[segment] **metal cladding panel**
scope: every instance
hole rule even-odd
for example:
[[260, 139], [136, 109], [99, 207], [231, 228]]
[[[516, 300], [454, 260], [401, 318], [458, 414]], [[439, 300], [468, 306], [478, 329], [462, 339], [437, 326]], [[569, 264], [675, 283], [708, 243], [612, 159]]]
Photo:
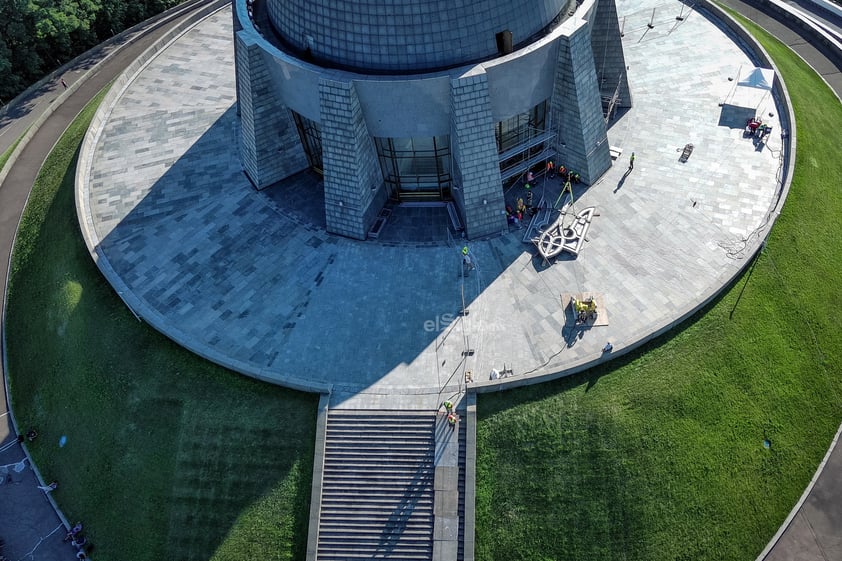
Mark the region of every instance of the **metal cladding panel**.
[[343, 0], [267, 0], [269, 17], [276, 32], [293, 49], [310, 54], [314, 61], [360, 71], [415, 72], [456, 66], [493, 57], [498, 54], [496, 34], [505, 30], [512, 31], [514, 45], [518, 45], [548, 26], [559, 14], [567, 15], [569, 0]]
[[493, 121], [498, 122], [520, 113], [528, 111], [538, 104], [552, 97], [558, 52], [558, 39], [526, 53], [519, 53], [516, 57], [509, 57], [484, 66], [488, 77]]
[[398, 138], [419, 137], [428, 137], [450, 134], [450, 80], [448, 76], [438, 76], [423, 79], [409, 80], [357, 80], [355, 84], [369, 131], [373, 136]]
[[275, 91], [284, 104], [298, 113], [313, 121], [320, 122], [319, 82], [326, 74], [323, 70], [307, 65], [303, 65], [292, 59], [281, 58], [267, 52], [267, 70], [271, 78]]

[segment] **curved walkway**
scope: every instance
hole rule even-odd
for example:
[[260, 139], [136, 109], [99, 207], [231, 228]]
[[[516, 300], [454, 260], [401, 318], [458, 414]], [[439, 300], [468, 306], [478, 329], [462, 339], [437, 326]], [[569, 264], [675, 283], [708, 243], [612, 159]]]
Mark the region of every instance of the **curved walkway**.
[[[720, 107], [739, 69], [754, 66], [749, 56], [712, 22], [696, 12], [679, 23], [680, 2], [629, 0], [617, 4], [626, 26], [624, 42], [635, 107], [613, 123], [608, 142], [625, 150], [625, 156], [596, 184], [580, 195], [576, 205], [597, 207], [588, 242], [578, 258], [543, 267], [519, 231], [470, 245], [479, 269], [463, 279], [458, 248], [446, 244], [420, 247], [348, 240], [330, 234], [249, 186], [236, 156], [232, 23], [227, 10], [206, 20], [163, 50], [103, 110], [88, 138], [77, 177], [77, 199], [86, 239], [105, 275], [136, 313], [179, 343], [219, 363], [262, 379], [307, 390], [332, 391], [331, 407], [364, 407], [385, 398], [387, 408], [435, 408], [442, 393], [458, 392], [468, 371], [476, 388], [501, 383], [488, 377], [492, 369], [513, 371], [506, 383], [566, 374], [609, 358], [600, 351], [609, 340], [618, 354], [683, 319], [734, 277], [765, 235], [779, 192], [785, 153], [778, 133], [763, 147], [742, 136], [747, 113]], [[584, 330], [574, 328], [567, 307], [570, 293], [594, 292], [603, 300], [606, 325]], [[769, 99], [763, 113], [777, 132], [782, 128], [777, 116], [786, 111]], [[687, 142], [696, 146], [688, 163], [679, 162], [680, 151]], [[625, 175], [630, 152], [637, 152], [635, 170]], [[654, 30], [647, 27], [654, 7], [658, 11]], [[288, 189], [320, 189], [316, 183]], [[460, 316], [463, 298], [469, 314]]]

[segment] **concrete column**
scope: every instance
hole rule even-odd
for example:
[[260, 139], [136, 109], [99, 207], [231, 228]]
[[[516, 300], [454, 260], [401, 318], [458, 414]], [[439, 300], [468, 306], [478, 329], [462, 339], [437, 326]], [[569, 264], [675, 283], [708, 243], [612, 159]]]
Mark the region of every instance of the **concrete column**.
[[451, 141], [456, 181], [454, 196], [469, 238], [476, 238], [500, 233], [506, 226], [505, 208], [490, 101], [487, 77], [483, 69], [477, 67], [464, 75], [451, 80]]
[[558, 154], [556, 162], [580, 174], [584, 183], [591, 184], [610, 168], [611, 161], [605, 121], [603, 116], [600, 93], [590, 43], [590, 33], [587, 21], [576, 19], [565, 23], [571, 27], [570, 34], [559, 39], [559, 50], [551, 106], [551, 119], [553, 129], [559, 131], [559, 135], [555, 140], [555, 147]]
[[373, 140], [369, 135], [355, 87], [352, 82], [321, 78], [319, 85], [323, 163], [325, 172], [324, 179], [325, 205], [327, 231], [357, 239], [365, 239], [377, 213], [385, 202], [386, 194]]
[[619, 86], [619, 94], [617, 103], [614, 107], [632, 108], [632, 99], [627, 77], [626, 66], [621, 38], [615, 0], [598, 0], [594, 15], [591, 22], [591, 44], [602, 98], [611, 98]]
[[240, 156], [245, 172], [256, 188], [261, 189], [307, 168], [308, 163], [290, 112], [277, 96], [266, 66], [263, 50], [257, 45], [248, 31], [242, 30], [235, 34], [235, 52], [237, 93], [240, 118]]
[[[237, 33], [243, 29], [242, 23], [240, 21], [238, 15], [236, 1], [231, 10], [232, 14], [234, 36], [236, 37]], [[235, 71], [235, 89], [237, 93], [236, 110], [236, 114], [239, 121], [240, 113], [240, 108], [239, 93], [240, 89], [239, 80], [239, 73]]]

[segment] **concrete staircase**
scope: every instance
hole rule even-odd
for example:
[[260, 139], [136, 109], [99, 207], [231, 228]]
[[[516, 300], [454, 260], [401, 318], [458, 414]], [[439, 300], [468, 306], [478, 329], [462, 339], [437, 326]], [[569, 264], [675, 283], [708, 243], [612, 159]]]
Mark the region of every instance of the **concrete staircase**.
[[384, 412], [331, 410], [327, 415], [316, 559], [320, 561], [348, 561], [368, 559], [383, 559], [413, 561], [433, 559], [434, 504], [435, 412]]

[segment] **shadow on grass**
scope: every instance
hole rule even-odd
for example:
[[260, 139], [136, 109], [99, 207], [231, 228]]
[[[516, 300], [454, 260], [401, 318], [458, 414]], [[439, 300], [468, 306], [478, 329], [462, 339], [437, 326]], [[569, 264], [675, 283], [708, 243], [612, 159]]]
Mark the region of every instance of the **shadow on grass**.
[[[38, 426], [42, 436], [30, 448], [45, 478], [62, 482], [55, 498], [69, 519], [84, 521], [86, 532], [101, 559], [301, 559], [305, 557], [317, 397], [247, 379], [196, 357], [135, 319], [98, 272], [81, 238], [75, 216], [73, 186], [77, 149], [87, 122], [74, 122], [42, 170], [24, 215], [14, 253], [6, 322], [10, 380], [16, 414], [22, 426]], [[59, 437], [66, 436], [66, 446], [58, 447]]]

